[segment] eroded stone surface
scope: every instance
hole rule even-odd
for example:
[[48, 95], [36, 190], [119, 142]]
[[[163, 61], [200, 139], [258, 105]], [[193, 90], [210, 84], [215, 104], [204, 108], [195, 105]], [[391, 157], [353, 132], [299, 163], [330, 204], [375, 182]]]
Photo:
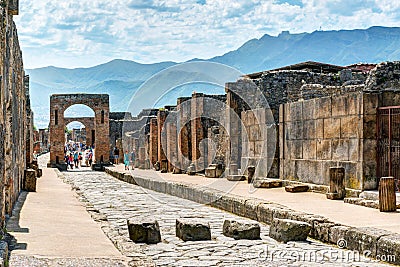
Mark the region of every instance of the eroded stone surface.
[[228, 237], [231, 237], [237, 240], [242, 239], [246, 239], [253, 240], [260, 239], [260, 227], [258, 223], [253, 223], [237, 221], [229, 220], [225, 220], [223, 226], [223, 234]]
[[161, 236], [158, 222], [156, 221], [150, 221], [140, 222], [136, 220], [128, 220], [127, 222], [129, 234], [129, 238], [136, 243], [156, 244], [157, 243], [161, 242]]
[[285, 219], [273, 219], [271, 226], [269, 236], [280, 242], [297, 241], [304, 241], [306, 240], [311, 229], [311, 225], [307, 223], [303, 222]]
[[211, 235], [210, 226], [208, 222], [196, 220], [197, 219], [186, 220], [188, 219], [177, 219], [176, 222], [176, 236], [183, 240], [184, 241], [198, 241], [211, 240]]

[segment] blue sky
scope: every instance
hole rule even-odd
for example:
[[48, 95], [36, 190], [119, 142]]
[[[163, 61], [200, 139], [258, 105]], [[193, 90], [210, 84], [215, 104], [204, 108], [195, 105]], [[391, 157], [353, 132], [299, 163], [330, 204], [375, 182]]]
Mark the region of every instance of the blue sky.
[[163, 61], [183, 62], [192, 58], [210, 58], [238, 48], [245, 42], [253, 38], [260, 38], [265, 34], [276, 35], [283, 31], [290, 31], [291, 33], [310, 32], [317, 30], [333, 30], [367, 28], [371, 26], [400, 26], [400, 1], [396, 0], [235, 0], [70, 0], [42, 0], [38, 1], [20, 0], [20, 15], [14, 17], [17, 25], [26, 69], [52, 65], [67, 68], [92, 66], [118, 58], [132, 60], [143, 63], [151, 63]]

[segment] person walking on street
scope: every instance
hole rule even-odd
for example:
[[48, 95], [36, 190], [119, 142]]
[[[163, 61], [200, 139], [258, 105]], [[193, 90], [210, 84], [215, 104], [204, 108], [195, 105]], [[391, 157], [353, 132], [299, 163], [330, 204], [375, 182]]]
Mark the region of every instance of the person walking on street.
[[114, 149], [114, 164], [118, 164], [119, 162], [119, 150], [116, 146]]
[[124, 160], [125, 170], [129, 170], [130, 158], [130, 156], [127, 149], [124, 154]]

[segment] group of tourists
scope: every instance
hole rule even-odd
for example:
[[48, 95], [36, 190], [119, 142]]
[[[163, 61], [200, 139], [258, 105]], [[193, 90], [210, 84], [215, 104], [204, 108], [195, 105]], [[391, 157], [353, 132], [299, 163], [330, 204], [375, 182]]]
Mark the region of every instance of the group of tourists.
[[69, 168], [71, 169], [78, 168], [82, 167], [82, 160], [85, 159], [85, 166], [91, 167], [93, 160], [94, 152], [93, 148], [84, 144], [76, 143], [72, 143], [70, 142], [65, 144], [64, 151], [64, 159], [67, 165], [67, 169]]
[[[128, 150], [125, 150], [125, 152], [123, 156], [123, 161], [125, 166], [125, 170], [129, 170], [129, 166], [131, 166], [132, 171], [134, 169], [135, 161], [135, 151], [133, 148], [132, 152], [129, 153]], [[119, 163], [120, 153], [119, 149], [116, 147], [114, 147], [113, 151], [113, 155], [112, 160], [113, 164], [117, 164]]]

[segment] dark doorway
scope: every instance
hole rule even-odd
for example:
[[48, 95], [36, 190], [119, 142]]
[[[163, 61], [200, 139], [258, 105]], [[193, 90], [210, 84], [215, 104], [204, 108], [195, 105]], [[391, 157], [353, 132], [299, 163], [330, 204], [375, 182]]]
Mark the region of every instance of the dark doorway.
[[96, 142], [95, 137], [95, 130], [92, 130], [91, 134], [92, 138], [92, 142], [91, 146], [93, 146], [95, 143]]

